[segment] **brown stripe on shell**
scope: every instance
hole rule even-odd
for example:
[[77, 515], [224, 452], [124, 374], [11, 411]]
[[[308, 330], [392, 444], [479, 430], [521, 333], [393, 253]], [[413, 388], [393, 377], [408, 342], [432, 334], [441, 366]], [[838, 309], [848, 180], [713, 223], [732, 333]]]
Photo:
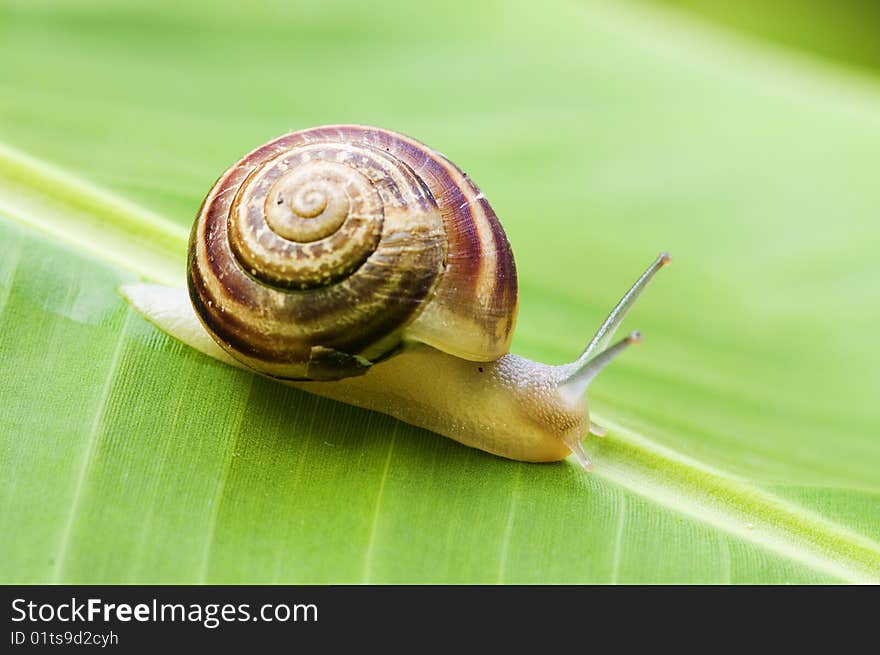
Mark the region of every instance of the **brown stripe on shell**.
[[[459, 331], [473, 336], [470, 344], [466, 344], [459, 338], [454, 348], [458, 348], [460, 356], [476, 359], [494, 359], [509, 350], [517, 309], [517, 284], [513, 254], [506, 236], [494, 212], [482, 193], [468, 176], [444, 156], [411, 139], [404, 138], [414, 159], [418, 149], [422, 157], [419, 165], [412, 166], [433, 192], [447, 221], [447, 232], [454, 232], [462, 238], [456, 243], [451, 239], [449, 262], [444, 279], [438, 286], [432, 305], [450, 308], [447, 313], [462, 319]], [[426, 322], [432, 317], [424, 313], [419, 322]], [[466, 311], [461, 304], [469, 301], [471, 311]], [[473, 352], [462, 352], [467, 345]]]
[[[225, 313], [221, 313], [211, 300], [203, 301], [205, 297], [205, 283], [197, 268], [188, 277], [188, 286], [191, 300], [195, 310], [208, 331], [223, 348], [230, 352], [234, 352], [237, 359], [245, 358], [249, 361], [262, 361], [295, 365], [308, 360], [309, 348], [304, 344], [300, 350], [267, 347], [254, 340], [250, 326]], [[289, 377], [298, 377], [302, 374], [293, 374]]]

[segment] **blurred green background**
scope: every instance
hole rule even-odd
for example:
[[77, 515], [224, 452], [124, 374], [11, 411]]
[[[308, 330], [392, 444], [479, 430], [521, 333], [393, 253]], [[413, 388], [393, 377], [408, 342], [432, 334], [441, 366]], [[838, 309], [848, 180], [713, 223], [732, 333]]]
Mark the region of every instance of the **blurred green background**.
[[692, 14], [699, 19], [704, 19], [764, 39], [873, 74], [880, 68], [880, 41], [877, 37], [880, 26], [880, 3], [873, 0], [673, 0], [641, 0], [646, 3], [678, 9]]
[[[880, 320], [878, 248], [880, 241], [880, 85], [874, 68], [876, 9], [867, 3], [546, 2], [426, 3], [291, 2], [0, 2], [0, 416], [0, 582], [803, 582], [880, 581], [880, 351], [868, 342]], [[504, 461], [379, 415], [308, 396], [205, 359], [173, 342], [132, 313], [116, 294], [117, 285], [136, 279], [182, 282], [186, 234], [205, 192], [223, 169], [251, 148], [285, 131], [331, 122], [373, 123], [409, 134], [443, 151], [477, 181], [502, 220], [517, 256], [521, 301], [514, 351], [550, 363], [573, 358], [636, 275], [664, 248], [675, 257], [625, 324], [645, 331], [646, 344], [617, 361], [591, 389], [591, 407], [611, 434], [586, 442], [596, 470], [587, 476], [570, 462], [541, 466]]]

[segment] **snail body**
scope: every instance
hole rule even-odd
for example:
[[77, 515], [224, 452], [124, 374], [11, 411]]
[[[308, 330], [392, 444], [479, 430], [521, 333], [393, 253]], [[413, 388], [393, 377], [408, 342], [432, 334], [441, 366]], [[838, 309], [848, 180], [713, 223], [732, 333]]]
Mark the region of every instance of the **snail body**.
[[220, 177], [204, 200], [191, 232], [186, 290], [137, 284], [124, 287], [121, 292], [139, 312], [169, 334], [211, 356], [315, 394], [384, 413], [500, 456], [523, 461], [558, 461], [573, 453], [585, 468], [591, 466], [580, 442], [590, 427], [585, 388], [599, 370], [639, 336], [635, 333], [607, 349], [610, 339], [636, 297], [668, 257], [662, 254], [631, 288], [578, 359], [562, 367], [542, 364], [508, 353], [517, 314], [516, 267], [508, 240], [485, 196], [465, 174], [441, 154], [405, 136], [377, 128], [347, 125], [320, 127], [284, 135], [249, 153]]

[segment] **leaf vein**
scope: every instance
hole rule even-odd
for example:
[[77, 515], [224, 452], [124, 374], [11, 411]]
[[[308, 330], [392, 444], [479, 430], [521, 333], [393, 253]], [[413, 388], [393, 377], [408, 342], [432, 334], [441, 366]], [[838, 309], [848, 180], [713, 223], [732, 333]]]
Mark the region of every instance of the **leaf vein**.
[[128, 326], [133, 312], [127, 307], [125, 316], [102, 388], [97, 407], [86, 441], [86, 446], [79, 467], [73, 489], [71, 503], [59, 542], [54, 562], [52, 576], [52, 584], [59, 584], [63, 578], [64, 570], [70, 545], [71, 535], [78, 516], [83, 490], [89, 469], [97, 450], [97, 445], [100, 439], [100, 429], [111, 393], [116, 371], [120, 362]]

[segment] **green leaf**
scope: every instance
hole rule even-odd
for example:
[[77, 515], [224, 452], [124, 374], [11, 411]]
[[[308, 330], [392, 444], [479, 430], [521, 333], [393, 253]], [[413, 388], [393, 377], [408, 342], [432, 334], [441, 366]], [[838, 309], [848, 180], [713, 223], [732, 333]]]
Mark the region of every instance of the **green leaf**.
[[[619, 3], [526, 5], [484, 4], [461, 7], [337, 2], [305, 5], [21, 2], [0, 7], [0, 56], [17, 64], [0, 71], [0, 240], [0, 582], [145, 582], [880, 582], [880, 351], [866, 342], [878, 322], [880, 86], [812, 59], [776, 52], [656, 10]], [[611, 306], [652, 256], [667, 248], [675, 258], [626, 322], [645, 331], [647, 343], [618, 360], [591, 389], [592, 414], [611, 429], [607, 438], [586, 441], [596, 469], [585, 475], [574, 462], [540, 465], [506, 461], [383, 416], [307, 395], [211, 360], [172, 340], [135, 315], [115, 292], [120, 284], [140, 278], [182, 284], [187, 230], [212, 179], [243, 152], [284, 131], [332, 121], [377, 124], [414, 135], [445, 152], [477, 181], [501, 217], [515, 250], [521, 283], [521, 306], [514, 351], [557, 364], [576, 355]]]

